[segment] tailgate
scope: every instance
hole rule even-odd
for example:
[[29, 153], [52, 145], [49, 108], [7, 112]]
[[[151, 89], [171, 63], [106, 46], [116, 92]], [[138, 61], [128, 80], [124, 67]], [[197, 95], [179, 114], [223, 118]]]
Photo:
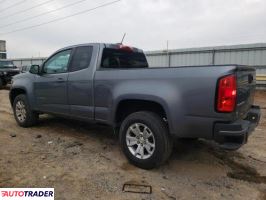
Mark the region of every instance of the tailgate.
[[238, 117], [243, 119], [246, 118], [248, 110], [250, 109], [253, 104], [254, 100], [255, 91], [256, 85], [256, 71], [254, 67], [241, 66], [237, 66], [237, 105], [236, 110], [238, 114]]

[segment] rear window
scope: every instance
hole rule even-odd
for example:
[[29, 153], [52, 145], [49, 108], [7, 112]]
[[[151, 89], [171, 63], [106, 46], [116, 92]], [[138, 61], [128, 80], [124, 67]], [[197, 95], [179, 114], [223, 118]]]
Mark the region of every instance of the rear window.
[[148, 66], [148, 64], [145, 56], [144, 53], [130, 51], [119, 49], [104, 48], [103, 53], [101, 64], [101, 67], [104, 68], [147, 68]]

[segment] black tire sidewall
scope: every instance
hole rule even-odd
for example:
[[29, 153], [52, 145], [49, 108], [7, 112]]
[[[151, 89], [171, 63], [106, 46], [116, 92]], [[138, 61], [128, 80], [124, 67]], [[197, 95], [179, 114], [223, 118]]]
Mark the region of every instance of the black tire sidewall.
[[0, 88], [4, 87], [4, 82], [2, 78], [0, 76]]
[[[165, 141], [165, 135], [167, 138], [167, 130], [163, 123], [159, 118], [160, 117], [155, 117], [153, 113], [147, 112], [137, 112], [139, 113], [134, 113], [127, 117], [122, 124], [120, 130], [120, 143], [122, 147], [122, 149], [126, 156], [132, 164], [145, 169], [150, 169], [155, 167], [159, 165], [163, 161], [165, 153], [165, 149], [166, 149], [165, 145], [167, 145]], [[129, 127], [135, 123], [141, 123], [147, 126], [153, 133], [155, 140], [155, 150], [153, 154], [150, 158], [144, 159], [140, 159], [134, 156], [130, 151], [127, 146], [126, 141], [126, 133]]]

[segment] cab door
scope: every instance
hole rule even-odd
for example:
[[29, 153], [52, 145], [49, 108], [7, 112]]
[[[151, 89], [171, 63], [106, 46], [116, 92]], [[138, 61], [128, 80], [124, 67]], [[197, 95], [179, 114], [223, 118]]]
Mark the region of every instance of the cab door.
[[53, 55], [43, 64], [42, 69], [42, 73], [36, 77], [34, 84], [35, 99], [39, 109], [41, 111], [49, 112], [57, 114], [69, 114], [69, 106], [67, 100], [67, 87], [68, 71], [68, 67], [70, 59], [72, 53], [72, 49], [68, 49], [59, 52]]

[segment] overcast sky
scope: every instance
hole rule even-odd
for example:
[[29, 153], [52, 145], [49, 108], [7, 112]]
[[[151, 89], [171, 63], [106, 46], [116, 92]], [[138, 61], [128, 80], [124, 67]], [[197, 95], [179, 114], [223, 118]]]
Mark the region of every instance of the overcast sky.
[[[46, 25], [26, 30], [3, 35], [4, 33], [26, 27], [35, 25], [92, 8], [113, 0], [86, 0], [74, 6], [36, 18], [31, 20], [5, 27], [2, 27], [13, 22], [59, 8], [66, 5], [81, 0], [53, 0], [48, 3], [25, 12], [14, 15], [15, 13], [47, 1], [45, 0], [0, 0], [0, 40], [7, 40], [7, 45], [8, 57], [29, 57], [48, 56], [59, 48], [74, 44], [94, 42], [102, 42], [115, 43], [120, 42], [124, 32], [127, 33], [124, 43], [141, 48], [145, 50], [155, 50], [166, 49], [166, 41], [169, 40], [169, 49], [193, 47], [225, 45], [235, 44], [256, 43], [266, 42], [266, 0], [124, 0], [109, 6], [95, 10], [91, 12]], [[17, 3], [19, 4], [11, 8], [7, 8]]]

